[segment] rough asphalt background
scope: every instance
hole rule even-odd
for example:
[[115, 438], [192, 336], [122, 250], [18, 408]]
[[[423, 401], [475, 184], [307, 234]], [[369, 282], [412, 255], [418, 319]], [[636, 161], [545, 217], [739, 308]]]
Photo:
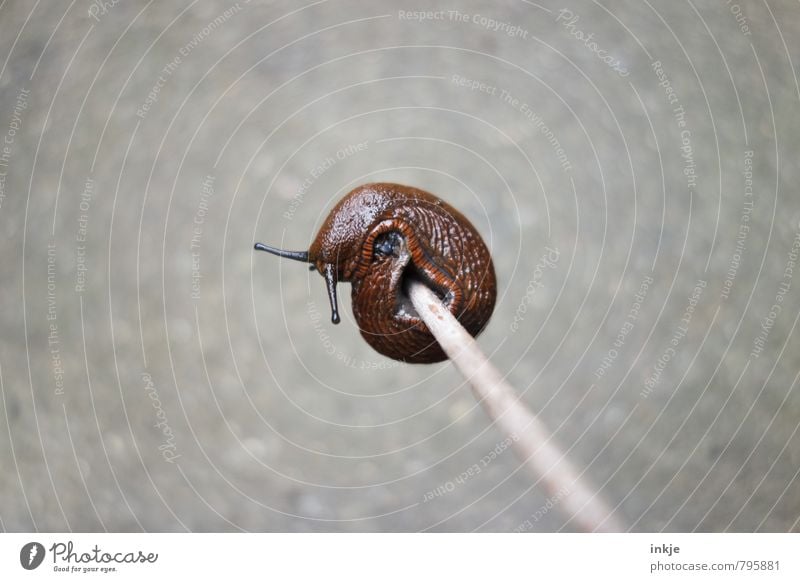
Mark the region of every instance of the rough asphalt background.
[[[0, 5], [0, 195], [0, 319], [0, 528], [5, 530], [546, 531], [575, 528], [529, 477], [450, 365], [407, 366], [379, 357], [361, 340], [349, 309], [349, 289], [341, 285], [343, 323], [330, 326], [322, 279], [299, 265], [251, 252], [253, 240], [305, 250], [331, 205], [353, 186], [369, 181], [400, 181], [436, 192], [471, 218], [492, 248], [502, 294], [481, 344], [632, 531], [800, 531], [799, 267], [794, 266], [800, 228], [798, 193], [800, 5], [793, 1], [740, 2], [445, 2], [177, 2], [57, 3], [5, 0]], [[420, 9], [445, 11], [423, 21], [406, 13]]]

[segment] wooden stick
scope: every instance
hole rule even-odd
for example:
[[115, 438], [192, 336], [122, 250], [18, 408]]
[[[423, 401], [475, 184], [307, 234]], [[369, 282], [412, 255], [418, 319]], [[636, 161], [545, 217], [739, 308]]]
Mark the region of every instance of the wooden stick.
[[553, 441], [550, 432], [528, 409], [520, 400], [514, 390], [482, 352], [475, 341], [429, 288], [422, 283], [411, 282], [410, 296], [415, 308], [454, 365], [470, 384], [476, 397], [497, 427], [514, 443], [517, 453], [542, 486], [553, 506], [558, 506], [585, 531], [619, 532], [625, 530], [595, 491], [580, 480], [578, 473]]

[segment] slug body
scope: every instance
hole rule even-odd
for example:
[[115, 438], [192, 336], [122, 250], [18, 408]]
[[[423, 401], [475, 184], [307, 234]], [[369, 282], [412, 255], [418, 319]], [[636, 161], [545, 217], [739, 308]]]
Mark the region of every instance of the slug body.
[[362, 335], [372, 347], [385, 356], [410, 363], [431, 363], [441, 361], [447, 357], [413, 308], [406, 289], [408, 281], [415, 279], [426, 283], [440, 298], [450, 311], [473, 336], [479, 334], [488, 322], [495, 304], [497, 285], [490, 253], [474, 226], [456, 209], [428, 192], [399, 184], [376, 183], [361, 186], [350, 192], [333, 208], [307, 252], [282, 251], [258, 243], [255, 248], [288, 258], [308, 262], [326, 279], [334, 324], [339, 322], [336, 288], [336, 282], [350, 282], [352, 286], [352, 309]]

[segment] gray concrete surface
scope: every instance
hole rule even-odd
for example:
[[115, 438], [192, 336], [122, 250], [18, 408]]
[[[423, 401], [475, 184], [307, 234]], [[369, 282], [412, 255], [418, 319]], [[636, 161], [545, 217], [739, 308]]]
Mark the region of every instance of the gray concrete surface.
[[[299, 265], [252, 253], [253, 240], [305, 249], [331, 205], [353, 186], [369, 181], [399, 181], [434, 191], [471, 217], [493, 250], [501, 293], [494, 317], [479, 342], [632, 531], [799, 531], [800, 405], [798, 342], [800, 271], [792, 263], [800, 230], [798, 191], [800, 8], [796, 2], [500, 2], [195, 2], [41, 3], [7, 0], [0, 5], [0, 139], [6, 139], [0, 195], [2, 338], [0, 345], [0, 527], [7, 531], [236, 531], [573, 531], [554, 499], [547, 500], [509, 450], [484, 460], [502, 440], [450, 365], [401, 366], [376, 354], [359, 337], [343, 287], [343, 323], [330, 326], [322, 279]], [[420, 21], [417, 10], [442, 10]]]

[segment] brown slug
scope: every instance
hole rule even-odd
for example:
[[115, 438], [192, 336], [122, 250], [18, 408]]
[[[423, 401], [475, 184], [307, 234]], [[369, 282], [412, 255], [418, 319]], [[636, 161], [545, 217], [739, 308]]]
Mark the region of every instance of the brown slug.
[[352, 309], [362, 335], [375, 350], [388, 357], [411, 363], [431, 363], [448, 358], [415, 311], [405, 287], [410, 279], [423, 281], [439, 296], [450, 311], [474, 337], [481, 332], [492, 314], [496, 298], [497, 287], [493, 264], [489, 251], [475, 228], [461, 213], [437, 197], [420, 189], [392, 183], [374, 183], [357, 187], [338, 202], [326, 219], [308, 251], [287, 251], [256, 243], [255, 248], [286, 258], [310, 263], [325, 278], [332, 311], [332, 323], [339, 323], [336, 284], [340, 281], [352, 283]]

